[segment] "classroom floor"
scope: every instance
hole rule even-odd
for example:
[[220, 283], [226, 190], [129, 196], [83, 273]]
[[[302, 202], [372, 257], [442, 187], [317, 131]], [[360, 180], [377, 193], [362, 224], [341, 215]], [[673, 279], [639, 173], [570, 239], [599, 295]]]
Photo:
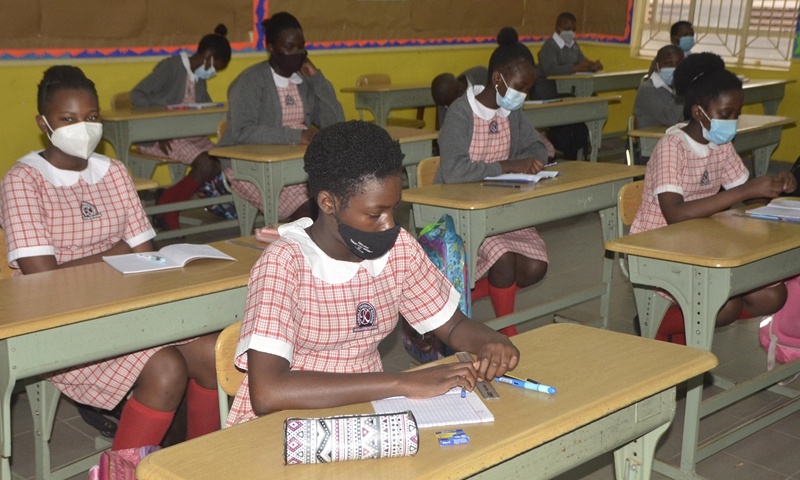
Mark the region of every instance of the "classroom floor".
[[[551, 269], [544, 281], [517, 293], [517, 306], [522, 308], [534, 305], [546, 298], [562, 295], [566, 292], [588, 287], [600, 281], [603, 254], [599, 215], [591, 214], [539, 227], [539, 231], [547, 243]], [[698, 473], [710, 479], [741, 480], [800, 480], [800, 412], [784, 419], [699, 463], [697, 467]], [[716, 331], [713, 351], [721, 362], [716, 372], [735, 381], [747, 379], [766, 370], [766, 356], [758, 341], [758, 320], [745, 320]], [[57, 419], [51, 441], [52, 464], [57, 466], [92, 451], [97, 432], [83, 422], [71, 401], [62, 395], [58, 408]], [[13, 396], [11, 413], [13, 441], [12, 472], [26, 478], [34, 478], [34, 463], [32, 422], [26, 394], [21, 393]], [[702, 440], [727, 427], [747, 420], [750, 416], [769, 409], [786, 400], [769, 392], [763, 392], [702, 420], [700, 435]], [[614, 279], [610, 329], [635, 335], [632, 319], [636, 313], [631, 285], [620, 273], [617, 266]], [[561, 480], [600, 480], [613, 479], [613, 455], [607, 454], [557, 478]], [[683, 416], [683, 402], [679, 391], [678, 411], [672, 426], [660, 443], [657, 452], [657, 458], [678, 464]], [[408, 368], [413, 360], [406, 353], [402, 345], [400, 331], [396, 330], [381, 345], [385, 371], [398, 371]], [[564, 316], [584, 323], [598, 318], [599, 304], [598, 300], [559, 312]], [[238, 236], [238, 228], [174, 241], [203, 243]], [[480, 320], [495, 317], [490, 302], [487, 298], [475, 302], [473, 317]], [[531, 321], [520, 330], [526, 330], [552, 322], [552, 317]], [[773, 162], [771, 167], [778, 169], [791, 166]], [[406, 219], [401, 207], [399, 218], [401, 225]], [[710, 386], [705, 389], [709, 395], [719, 389]], [[668, 478], [657, 473], [653, 473], [653, 480]], [[617, 156], [603, 161], [622, 161]], [[800, 379], [790, 386], [800, 388]], [[71, 478], [86, 479], [85, 473]]]

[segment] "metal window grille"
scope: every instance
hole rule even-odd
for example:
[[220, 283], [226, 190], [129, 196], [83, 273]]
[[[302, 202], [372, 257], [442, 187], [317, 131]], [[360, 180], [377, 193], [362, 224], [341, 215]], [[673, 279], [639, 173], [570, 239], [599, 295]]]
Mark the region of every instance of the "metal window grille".
[[696, 45], [691, 52], [712, 52], [721, 56], [729, 66], [755, 67], [788, 69], [793, 53], [800, 4], [800, 0], [637, 0], [634, 15], [634, 28], [631, 46], [633, 56], [653, 59], [659, 48], [670, 43], [670, 26], [679, 20], [689, 20], [694, 26]]

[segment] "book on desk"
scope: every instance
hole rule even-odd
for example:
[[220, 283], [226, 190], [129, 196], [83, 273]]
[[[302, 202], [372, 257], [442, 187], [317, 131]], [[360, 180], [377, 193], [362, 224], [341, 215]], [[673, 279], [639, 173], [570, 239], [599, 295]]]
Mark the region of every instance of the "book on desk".
[[753, 209], [748, 210], [744, 213], [750, 217], [763, 219], [796, 223], [800, 223], [800, 199], [795, 199], [779, 198], [771, 202], [768, 205]]
[[180, 244], [168, 245], [157, 252], [138, 253], [110, 256], [104, 256], [103, 260], [112, 267], [123, 274], [138, 273], [174, 269], [183, 267], [192, 260], [204, 258], [210, 259], [233, 260], [236, 259], [209, 245]]
[[559, 175], [559, 172], [555, 171], [541, 171], [536, 174], [512, 173], [508, 173], [484, 178], [485, 181], [490, 181], [504, 183], [516, 183], [535, 184], [542, 180], [555, 177]]

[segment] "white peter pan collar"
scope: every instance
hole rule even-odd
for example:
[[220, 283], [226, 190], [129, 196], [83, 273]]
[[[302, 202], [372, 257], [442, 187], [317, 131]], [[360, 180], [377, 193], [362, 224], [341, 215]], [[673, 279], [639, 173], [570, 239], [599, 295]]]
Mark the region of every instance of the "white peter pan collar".
[[496, 109], [491, 109], [482, 104], [475, 98], [477, 94], [481, 93], [486, 87], [481, 85], [477, 85], [467, 89], [467, 98], [473, 112], [480, 118], [487, 121], [492, 120], [495, 116], [499, 116], [505, 118], [510, 115], [510, 111], [502, 107]]
[[280, 226], [278, 230], [280, 236], [296, 243], [300, 248], [302, 253], [310, 267], [314, 277], [333, 285], [343, 284], [351, 280], [362, 267], [374, 278], [380, 275], [387, 264], [392, 251], [391, 249], [382, 257], [372, 260], [363, 260], [359, 262], [351, 262], [336, 260], [330, 257], [322, 250], [316, 244], [308, 235], [305, 229], [311, 226], [314, 222], [309, 218], [302, 218], [296, 221]]
[[712, 142], [705, 144], [698, 143], [681, 129], [687, 125], [687, 122], [681, 122], [667, 129], [665, 135], [674, 135], [680, 137], [689, 149], [698, 156], [705, 157], [710, 156], [710, 150], [720, 150], [720, 146]]
[[674, 94], [672, 87], [666, 84], [658, 71], [654, 71], [650, 77], [652, 81], [655, 88], [663, 88]]
[[81, 177], [88, 184], [93, 185], [100, 182], [106, 175], [111, 165], [110, 158], [96, 153], [92, 153], [88, 160], [88, 164], [86, 168], [80, 172], [76, 171], [59, 169], [48, 162], [39, 153], [34, 151], [17, 161], [37, 169], [54, 187], [68, 187], [77, 184]]
[[196, 75], [191, 69], [188, 55], [186, 51], [180, 51], [180, 55], [183, 64], [187, 72], [187, 75], [190, 80], [195, 83], [198, 81], [198, 77]]
[[564, 48], [565, 46], [568, 47], [572, 47], [572, 46], [575, 42], [573, 39], [568, 46], [566, 43], [560, 36], [557, 32], [554, 32], [553, 37], [552, 37], [560, 49]]
[[303, 81], [302, 77], [296, 72], [287, 78], [277, 74], [270, 65], [270, 70], [272, 74], [275, 83], [277, 87], [281, 88], [285, 88], [289, 86], [289, 82], [296, 84], [301, 84]]

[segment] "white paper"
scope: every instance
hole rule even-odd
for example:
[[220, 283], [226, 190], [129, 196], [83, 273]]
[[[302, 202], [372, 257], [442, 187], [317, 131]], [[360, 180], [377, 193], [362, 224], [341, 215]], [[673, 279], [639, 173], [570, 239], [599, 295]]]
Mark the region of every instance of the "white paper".
[[[137, 253], [102, 257], [104, 261], [117, 270], [124, 274], [173, 269], [183, 267], [190, 261], [195, 259], [204, 258], [230, 260], [236, 259], [208, 245], [182, 244], [175, 244], [162, 248], [159, 252]], [[160, 257], [164, 261], [156, 261], [155, 257]]]
[[536, 174], [508, 173], [486, 178], [483, 180], [489, 181], [493, 181], [515, 183], [530, 183], [534, 184], [543, 179], [556, 177], [560, 172], [555, 171], [551, 171], [541, 171]]
[[452, 389], [446, 394], [424, 399], [411, 399], [404, 397], [393, 397], [371, 402], [376, 413], [390, 413], [409, 410], [413, 412], [419, 428], [440, 427], [444, 426], [494, 422], [494, 417], [475, 392], [467, 392], [466, 398], [461, 398], [461, 387]]

